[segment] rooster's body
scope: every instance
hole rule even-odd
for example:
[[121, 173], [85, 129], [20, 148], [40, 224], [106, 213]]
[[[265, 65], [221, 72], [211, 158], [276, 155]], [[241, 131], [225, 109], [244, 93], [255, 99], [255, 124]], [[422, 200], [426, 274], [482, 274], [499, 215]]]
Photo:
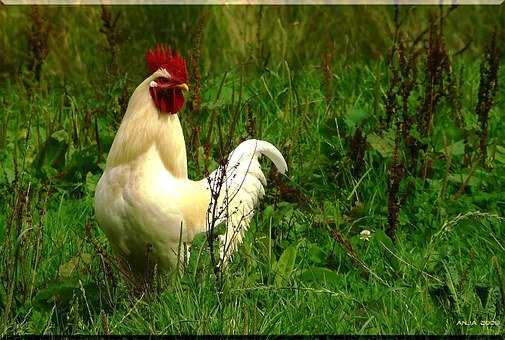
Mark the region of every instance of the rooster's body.
[[[165, 79], [171, 76], [163, 67], [139, 85], [130, 99], [127, 110], [109, 153], [105, 170], [96, 188], [95, 209], [97, 219], [114, 249], [128, 264], [133, 272], [144, 273], [154, 265], [163, 270], [175, 266], [186, 254], [179, 254], [182, 243], [190, 245], [196, 234], [208, 231], [208, 227], [226, 223], [227, 231], [221, 238], [221, 259], [224, 264], [241, 239], [259, 199], [263, 196], [266, 182], [257, 158], [262, 154], [269, 157], [282, 174], [288, 169], [280, 152], [271, 144], [263, 141], [249, 140], [242, 143], [230, 154], [227, 164], [200, 181], [188, 180], [185, 140], [177, 114], [162, 112], [151, 92], [161, 78]], [[167, 105], [177, 101], [170, 97], [171, 101]]]

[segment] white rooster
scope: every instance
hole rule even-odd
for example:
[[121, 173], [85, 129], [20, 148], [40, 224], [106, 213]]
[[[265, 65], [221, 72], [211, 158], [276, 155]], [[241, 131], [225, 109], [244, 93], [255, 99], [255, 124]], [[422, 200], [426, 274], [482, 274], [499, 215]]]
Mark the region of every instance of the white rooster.
[[173, 268], [184, 255], [179, 254], [181, 242], [190, 245], [196, 234], [208, 231], [210, 227], [225, 223], [227, 231], [220, 238], [221, 265], [225, 264], [241, 240], [259, 200], [264, 194], [265, 177], [262, 173], [258, 159], [262, 153], [272, 160], [280, 173], [284, 174], [287, 170], [286, 162], [278, 149], [268, 142], [257, 140], [248, 140], [240, 144], [229, 156], [225, 166], [218, 168], [208, 177], [196, 182], [188, 179], [185, 141], [177, 113], [184, 105], [183, 91], [188, 90], [186, 64], [182, 57], [163, 46], [159, 45], [146, 53], [147, 66], [152, 74], [138, 86], [131, 97], [125, 114], [108, 155], [105, 171], [97, 184], [95, 196], [95, 211], [97, 220], [113, 248], [128, 264], [134, 273], [143, 275], [155, 265], [161, 270]]

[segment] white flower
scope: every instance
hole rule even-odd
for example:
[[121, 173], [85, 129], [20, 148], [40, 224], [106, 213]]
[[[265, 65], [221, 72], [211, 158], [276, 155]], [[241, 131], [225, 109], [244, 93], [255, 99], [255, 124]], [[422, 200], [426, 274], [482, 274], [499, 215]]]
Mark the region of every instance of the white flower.
[[371, 232], [370, 231], [365, 229], [360, 232], [360, 239], [364, 241], [369, 241], [371, 236]]

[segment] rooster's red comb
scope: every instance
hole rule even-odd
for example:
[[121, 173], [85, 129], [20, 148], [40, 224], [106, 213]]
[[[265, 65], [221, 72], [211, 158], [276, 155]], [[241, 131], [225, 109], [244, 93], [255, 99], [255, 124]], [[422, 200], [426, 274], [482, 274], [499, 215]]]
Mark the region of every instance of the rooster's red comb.
[[186, 73], [186, 64], [183, 58], [177, 52], [173, 52], [170, 48], [162, 44], [158, 44], [153, 48], [148, 50], [145, 56], [148, 69], [152, 74], [156, 71], [161, 68], [165, 68], [169, 71], [180, 73]]

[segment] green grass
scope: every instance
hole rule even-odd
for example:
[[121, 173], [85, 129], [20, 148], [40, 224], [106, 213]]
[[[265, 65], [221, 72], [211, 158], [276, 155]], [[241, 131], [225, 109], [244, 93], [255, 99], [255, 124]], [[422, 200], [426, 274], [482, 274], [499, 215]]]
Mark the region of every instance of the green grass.
[[[392, 8], [308, 7], [265, 7], [262, 20], [264, 49], [272, 54], [266, 68], [256, 52], [259, 8], [174, 7], [173, 20], [159, 30], [146, 24], [163, 16], [152, 8], [124, 9], [120, 22], [126, 41], [119, 43], [119, 76], [111, 76], [108, 53], [96, 53], [97, 44], [107, 51], [104, 37], [99, 32], [100, 8], [49, 8], [56, 35], [50, 38], [50, 51], [38, 83], [26, 66], [23, 44], [5, 37], [23, 35], [23, 27], [15, 25], [5, 30], [1, 45], [5, 50], [0, 87], [0, 163], [0, 241], [1, 245], [0, 334], [165, 334], [169, 333], [228, 334], [503, 334], [505, 299], [505, 198], [504, 89], [500, 87], [490, 116], [487, 166], [476, 166], [470, 178], [472, 164], [464, 164], [463, 138], [468, 137], [470, 157], [478, 156], [479, 126], [474, 110], [477, 104], [481, 55], [492, 22], [503, 22], [502, 6], [495, 10], [474, 8], [473, 21], [488, 23], [479, 30], [454, 31], [454, 22], [472, 26], [462, 19], [469, 9], [455, 10], [446, 32], [450, 52], [458, 51], [467, 35], [476, 41], [470, 50], [452, 59], [454, 74], [462, 73], [461, 100], [462, 127], [456, 124], [451, 103], [443, 98], [436, 110], [433, 132], [428, 140], [432, 170], [426, 178], [409, 171], [400, 184], [400, 194], [407, 194], [400, 210], [395, 242], [384, 233], [388, 226], [388, 186], [395, 128], [381, 125], [385, 114], [384, 100], [390, 74], [383, 57], [391, 41], [386, 32], [395, 25], [389, 20], [382, 24], [378, 18], [392, 16]], [[105, 236], [97, 226], [93, 213], [93, 192], [124, 107], [121, 103], [144, 77], [142, 59], [144, 48], [181, 28], [184, 34], [199, 12], [209, 16], [202, 43], [202, 111], [180, 113], [189, 150], [190, 178], [200, 178], [203, 173], [205, 137], [212, 131], [210, 168], [218, 161], [219, 128], [226, 134], [236, 118], [233, 146], [243, 137], [252, 136], [270, 141], [281, 149], [288, 161], [289, 173], [279, 186], [270, 174], [268, 189], [242, 245], [220, 281], [215, 278], [204, 235], [197, 237], [189, 264], [179, 275], [159, 276], [152, 291], [134, 291], [114, 268], [108, 267], [87, 237], [86, 226], [91, 226], [92, 239], [110, 253]], [[367, 139], [363, 171], [355, 176], [351, 137], [359, 127]], [[331, 72], [332, 100], [326, 101], [321, 56], [329, 42], [335, 46]], [[28, 10], [17, 8], [0, 11], [3, 22], [19, 21]], [[416, 18], [425, 22], [424, 11], [411, 15], [403, 28], [415, 36]], [[316, 15], [337, 16], [328, 24], [310, 28], [309, 19]], [[364, 12], [374, 20], [360, 36], [356, 28]], [[184, 51], [192, 47], [180, 34], [167, 39]], [[409, 107], [414, 110], [424, 87], [418, 86]], [[343, 36], [322, 35], [331, 23]], [[57, 60], [75, 59], [76, 70], [68, 69]], [[372, 231], [370, 241], [360, 240], [359, 233], [364, 229]], [[17, 62], [16, 56], [23, 56], [16, 67], [23, 72], [19, 76], [8, 68]], [[231, 24], [249, 20], [257, 26], [238, 25], [237, 32]], [[80, 22], [66, 33], [57, 28]], [[400, 149], [400, 160], [408, 165], [405, 149]], [[344, 238], [340, 243], [331, 235], [335, 230]], [[196, 127], [201, 128], [195, 142], [190, 142]], [[338, 20], [347, 22], [348, 33], [338, 25]], [[499, 74], [499, 85], [505, 83], [505, 72]], [[272, 165], [263, 160], [266, 175]], [[62, 49], [54, 47], [60, 36]], [[481, 325], [488, 320], [500, 325]], [[345, 247], [352, 247], [353, 259]], [[89, 43], [99, 36], [99, 43]], [[312, 34], [320, 34], [319, 42]]]

